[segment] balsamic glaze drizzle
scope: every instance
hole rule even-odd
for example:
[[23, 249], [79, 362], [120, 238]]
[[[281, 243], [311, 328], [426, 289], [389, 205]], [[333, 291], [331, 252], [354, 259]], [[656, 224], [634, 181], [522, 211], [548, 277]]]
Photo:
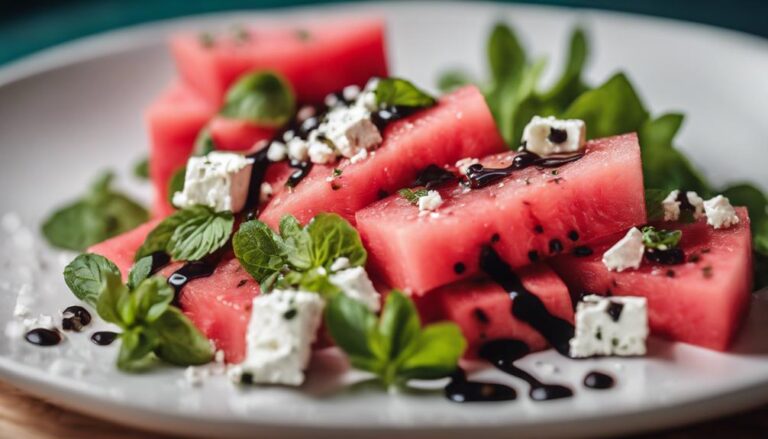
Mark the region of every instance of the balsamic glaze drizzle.
[[100, 331], [92, 334], [91, 341], [95, 344], [102, 346], [110, 345], [117, 338], [119, 334], [115, 332], [109, 331]]
[[305, 161], [290, 160], [289, 165], [292, 168], [297, 169], [289, 177], [286, 182], [286, 186], [293, 188], [297, 186], [310, 172], [313, 166], [313, 162]]
[[63, 340], [60, 332], [54, 329], [42, 328], [36, 328], [29, 331], [25, 334], [25, 340], [30, 343], [39, 346], [53, 346], [58, 344]]
[[214, 253], [199, 261], [188, 261], [184, 265], [169, 276], [167, 281], [174, 289], [174, 299], [172, 303], [178, 307], [181, 290], [188, 282], [194, 279], [211, 276], [215, 270], [219, 259], [218, 254]]
[[247, 157], [254, 160], [249, 186], [247, 200], [244, 209], [246, 219], [254, 219], [258, 214], [258, 209], [260, 201], [261, 187], [269, 166], [272, 162], [268, 159], [267, 152], [269, 148], [269, 143], [259, 150]]
[[585, 155], [583, 153], [562, 157], [541, 157], [531, 152], [524, 151], [517, 154], [513, 159], [511, 165], [505, 168], [486, 168], [480, 164], [475, 164], [469, 167], [467, 171], [467, 176], [471, 188], [476, 189], [485, 187], [517, 171], [531, 166], [535, 166], [545, 168], [555, 168], [580, 159]]
[[494, 402], [515, 400], [518, 394], [514, 388], [502, 384], [473, 381], [468, 380], [464, 371], [458, 368], [457, 371], [451, 376], [451, 380], [445, 388], [445, 396], [450, 400], [457, 403], [476, 402]]
[[163, 251], [158, 251], [150, 255], [152, 259], [151, 260], [150, 276], [155, 274], [170, 263], [171, 259], [169, 254]]
[[411, 186], [414, 187], [424, 186], [428, 189], [433, 189], [447, 183], [456, 181], [457, 177], [451, 172], [443, 168], [433, 164], [431, 164], [418, 173], [416, 178], [413, 182]]
[[611, 376], [607, 374], [600, 372], [596, 371], [592, 371], [586, 375], [583, 382], [584, 386], [593, 389], [603, 390], [612, 388], [615, 384], [615, 379]]
[[75, 305], [67, 307], [62, 313], [63, 317], [62, 322], [62, 329], [67, 330], [73, 330], [77, 332], [81, 331], [83, 327], [87, 326], [92, 320], [91, 314], [83, 307]]

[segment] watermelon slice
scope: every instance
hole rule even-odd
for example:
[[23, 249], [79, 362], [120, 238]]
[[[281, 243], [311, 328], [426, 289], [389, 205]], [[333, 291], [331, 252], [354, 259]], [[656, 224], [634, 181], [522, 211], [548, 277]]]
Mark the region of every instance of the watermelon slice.
[[250, 121], [231, 119], [220, 116], [215, 116], [208, 124], [213, 142], [218, 150], [229, 151], [246, 151], [252, 149], [257, 141], [270, 139], [274, 136], [277, 130], [272, 127], [257, 126]]
[[315, 165], [309, 174], [292, 190], [285, 189], [283, 181], [274, 182], [275, 197], [264, 208], [260, 219], [272, 227], [276, 227], [281, 217], [289, 212], [305, 223], [320, 212], [335, 212], [354, 224], [355, 212], [382, 197], [410, 184], [424, 168], [430, 165], [452, 164], [465, 157], [478, 157], [502, 151], [505, 147], [482, 95], [476, 87], [470, 86], [458, 90], [442, 98], [436, 106], [390, 124], [385, 130], [383, 144], [367, 158], [354, 164], [347, 159], [334, 166]]
[[[555, 254], [569, 252], [575, 247], [646, 221], [639, 145], [635, 133], [588, 142], [584, 158], [555, 169], [525, 168], [499, 182], [481, 189], [471, 190], [453, 184], [439, 189], [444, 202], [434, 215], [419, 215], [419, 209], [399, 196], [391, 196], [356, 213], [358, 229], [369, 252], [371, 267], [381, 275], [388, 284], [419, 294], [473, 275], [477, 273], [480, 248], [488, 243], [515, 269]], [[487, 167], [504, 167], [510, 165], [514, 152], [486, 157], [482, 162]]]
[[575, 294], [589, 293], [647, 297], [649, 322], [652, 333], [660, 336], [717, 350], [726, 350], [737, 333], [748, 307], [752, 285], [751, 238], [748, 215], [745, 208], [735, 208], [741, 221], [731, 228], [716, 230], [706, 224], [705, 218], [694, 224], [661, 223], [658, 227], [666, 229], [678, 229], [684, 231], [680, 244], [687, 257], [687, 262], [681, 265], [662, 265], [644, 261], [639, 269], [620, 272], [610, 272], [601, 261], [602, 254], [622, 237], [620, 233], [590, 247], [595, 251], [592, 255], [584, 257], [569, 255], [552, 259], [551, 264]]
[[205, 44], [198, 34], [180, 34], [171, 39], [171, 48], [180, 76], [212, 104], [217, 106], [222, 103], [227, 88], [242, 74], [256, 69], [273, 69], [283, 74], [294, 87], [299, 102], [311, 104], [321, 104], [328, 93], [340, 90], [350, 84], [365, 85], [369, 78], [387, 76], [387, 67], [384, 43], [384, 24], [380, 19], [362, 18], [347, 18], [343, 20], [318, 22], [299, 26], [274, 26], [261, 24], [245, 30], [238, 35], [232, 34], [213, 35], [211, 44]]
[[[534, 351], [541, 350], [547, 347], [547, 343], [540, 333], [527, 324], [514, 317], [511, 312], [512, 300], [501, 286], [484, 278], [474, 278], [439, 288], [422, 297], [430, 298], [440, 311], [443, 318], [453, 321], [460, 326], [469, 346], [466, 356], [476, 358], [478, 350], [483, 343], [494, 339], [511, 338], [523, 341]], [[543, 264], [535, 264], [519, 270], [517, 273], [526, 289], [539, 297], [550, 313], [573, 323], [573, 310], [570, 296], [567, 287], [562, 281], [550, 268]]]

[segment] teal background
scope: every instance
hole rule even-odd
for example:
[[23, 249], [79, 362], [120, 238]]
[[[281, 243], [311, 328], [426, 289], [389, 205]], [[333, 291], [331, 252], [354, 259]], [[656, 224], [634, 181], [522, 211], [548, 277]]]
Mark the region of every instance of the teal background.
[[[283, 7], [340, 2], [324, 0], [111, 0], [0, 0], [0, 64], [19, 58], [44, 48], [81, 37], [116, 28], [151, 21], [217, 11]], [[768, 38], [768, 0], [634, 0], [529, 0], [518, 3], [546, 4], [580, 8], [598, 8], [659, 16], [709, 24], [742, 31]]]

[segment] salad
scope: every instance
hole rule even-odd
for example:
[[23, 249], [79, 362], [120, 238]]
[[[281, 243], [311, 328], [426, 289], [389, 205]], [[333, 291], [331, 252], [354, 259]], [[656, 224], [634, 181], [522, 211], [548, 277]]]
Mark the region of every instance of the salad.
[[[161, 363], [184, 367], [189, 381], [199, 384], [215, 365], [239, 386], [303, 385], [315, 350], [335, 349], [385, 390], [407, 387], [418, 380], [443, 380], [446, 398], [458, 402], [517, 400], [519, 391], [509, 385], [475, 380], [464, 365], [477, 360], [527, 382], [529, 399], [539, 401], [571, 397], [580, 388], [611, 389], [616, 378], [598, 369], [571, 385], [545, 383], [515, 363], [529, 353], [552, 348], [566, 358], [646, 356], [649, 335], [727, 352], [744, 319], [753, 288], [764, 286], [768, 251], [768, 199], [748, 182], [716, 189], [672, 143], [683, 120], [681, 113], [651, 116], [624, 72], [596, 86], [581, 77], [588, 58], [587, 36], [581, 28], [573, 30], [565, 69], [548, 89], [539, 84], [546, 61], [529, 57], [509, 25], [496, 24], [487, 41], [489, 79], [480, 81], [457, 69], [439, 75], [439, 96], [388, 71], [383, 21], [373, 18], [350, 19], [298, 26], [236, 27], [226, 32], [175, 35], [170, 45], [179, 76], [149, 107], [146, 114], [150, 143], [149, 158], [135, 165], [135, 175], [151, 182], [155, 200], [150, 211], [114, 188], [111, 172], [98, 178], [84, 196], [54, 212], [41, 227], [50, 245], [79, 252], [64, 270], [64, 279], [74, 298], [59, 320], [46, 316], [25, 319], [23, 337], [35, 346], [53, 346], [84, 332], [97, 345], [119, 344], [115, 366], [126, 373], [150, 373]], [[113, 330], [93, 332], [88, 327], [96, 317], [112, 325]]]

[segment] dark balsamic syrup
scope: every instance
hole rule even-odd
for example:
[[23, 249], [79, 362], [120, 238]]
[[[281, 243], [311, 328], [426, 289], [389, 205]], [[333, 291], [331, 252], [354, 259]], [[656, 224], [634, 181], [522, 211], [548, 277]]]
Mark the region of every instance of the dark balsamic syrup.
[[51, 346], [58, 345], [62, 340], [61, 334], [56, 329], [36, 328], [29, 331], [25, 334], [25, 340], [30, 343], [39, 346]]
[[290, 167], [296, 169], [289, 177], [286, 182], [286, 186], [293, 188], [297, 186], [310, 172], [313, 166], [313, 163], [308, 161], [302, 161], [292, 160], [288, 163]]
[[568, 356], [569, 342], [574, 335], [574, 328], [569, 322], [551, 314], [546, 308], [540, 298], [526, 289], [517, 275], [506, 262], [502, 260], [493, 248], [486, 246], [481, 250], [480, 263], [480, 268], [495, 282], [502, 286], [512, 299], [512, 314], [518, 319], [527, 323], [540, 333], [556, 350], [564, 356]]
[[84, 308], [78, 305], [67, 307], [62, 313], [63, 317], [62, 322], [62, 329], [67, 330], [71, 330], [79, 332], [91, 322], [92, 318], [90, 313]]
[[611, 301], [606, 312], [611, 318], [614, 322], [618, 322], [620, 318], [624, 308], [624, 304], [617, 302]]
[[174, 288], [174, 297], [173, 304], [178, 306], [181, 290], [190, 280], [211, 276], [214, 272], [219, 258], [215, 254], [207, 257], [199, 261], [191, 261], [187, 262], [180, 268], [169, 276], [167, 281], [169, 285]]
[[471, 188], [476, 189], [482, 188], [488, 186], [501, 179], [510, 175], [516, 171], [524, 169], [531, 166], [535, 166], [545, 168], [555, 168], [580, 159], [584, 154], [582, 153], [574, 155], [562, 157], [541, 157], [528, 151], [524, 151], [517, 154], [513, 159], [511, 165], [505, 168], [486, 168], [480, 164], [475, 164], [469, 167], [467, 171], [467, 176]]
[[433, 164], [431, 164], [421, 171], [411, 185], [413, 187], [418, 187], [422, 186], [428, 189], [432, 189], [454, 181], [458, 178], [451, 172], [443, 168]]
[[473, 381], [468, 380], [464, 371], [459, 369], [451, 376], [451, 380], [445, 388], [445, 396], [450, 400], [457, 403], [478, 402], [494, 402], [515, 400], [517, 397], [517, 393], [514, 388], [502, 384]]
[[510, 375], [514, 376], [527, 382], [530, 387], [529, 395], [532, 400], [539, 401], [544, 401], [565, 398], [573, 396], [573, 392], [570, 388], [560, 385], [543, 383], [524, 370], [514, 365], [515, 361], [527, 355], [530, 351], [528, 345], [520, 340], [510, 339], [497, 339], [486, 343], [479, 349], [479, 356], [488, 361], [498, 369]]
[[600, 372], [596, 371], [592, 371], [586, 375], [583, 382], [584, 386], [593, 389], [597, 389], [601, 390], [613, 388], [615, 384], [615, 379], [611, 376], [607, 374]]
[[109, 331], [100, 331], [92, 334], [91, 341], [95, 344], [100, 346], [104, 346], [109, 345], [115, 341], [119, 334], [115, 332]]
[[645, 253], [645, 258], [651, 262], [658, 263], [664, 265], [677, 265], [685, 262], [685, 253], [680, 247], [674, 247], [665, 250], [653, 249], [647, 249]]
[[163, 251], [159, 251], [151, 254], [151, 262], [150, 275], [154, 275], [171, 262], [171, 259], [169, 254]]
[[260, 201], [261, 187], [268, 169], [272, 162], [268, 159], [267, 152], [269, 148], [269, 142], [262, 149], [248, 156], [250, 158], [254, 160], [249, 185], [247, 200], [243, 211], [246, 212], [245, 217], [247, 220], [254, 219], [257, 215]]

